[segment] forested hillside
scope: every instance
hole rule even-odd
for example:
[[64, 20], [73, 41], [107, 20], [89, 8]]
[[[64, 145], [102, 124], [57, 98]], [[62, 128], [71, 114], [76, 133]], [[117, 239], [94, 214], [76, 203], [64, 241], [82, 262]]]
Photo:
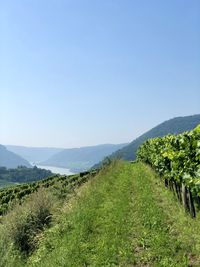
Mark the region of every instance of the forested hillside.
[[0, 145], [0, 167], [13, 168], [17, 168], [18, 166], [22, 166], [31, 167], [31, 164], [26, 160], [20, 156], [6, 149], [8, 148], [4, 147], [6, 146]]
[[28, 182], [40, 180], [48, 177], [54, 174], [49, 170], [42, 169], [35, 166], [32, 168], [28, 168], [24, 166], [18, 166], [20, 167], [8, 169], [4, 167], [0, 167], [0, 181], [16, 183], [26, 183]]
[[63, 150], [61, 149], [63, 148], [57, 148], [39, 147], [28, 147], [24, 146], [6, 145], [7, 149], [19, 155], [24, 158], [30, 162], [38, 163], [42, 161], [44, 161], [48, 159], [55, 154]]
[[100, 161], [106, 156], [119, 149], [125, 146], [127, 144], [116, 144], [118, 145], [110, 144], [104, 144], [106, 145], [101, 145], [86, 147], [67, 149], [65, 149], [49, 158], [47, 161], [41, 162], [41, 165], [43, 165], [61, 167], [67, 168], [69, 169], [73, 172], [78, 172], [87, 170]]
[[[120, 159], [118, 158], [125, 160], [135, 160], [136, 158], [136, 153], [139, 146], [147, 140], [151, 138], [165, 136], [163, 135], [172, 134], [177, 134], [182, 133], [182, 132], [191, 130], [197, 126], [200, 122], [200, 116], [199, 114], [197, 115], [181, 117], [174, 118], [166, 121], [153, 128], [136, 139], [126, 146], [110, 155], [109, 158], [112, 159]], [[98, 163], [100, 164], [95, 165], [94, 168], [98, 167], [103, 163]]]

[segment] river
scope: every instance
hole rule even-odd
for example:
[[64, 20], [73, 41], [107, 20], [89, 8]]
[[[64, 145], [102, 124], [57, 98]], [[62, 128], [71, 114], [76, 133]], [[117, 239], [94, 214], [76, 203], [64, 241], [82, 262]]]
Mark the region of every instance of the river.
[[50, 170], [52, 172], [56, 174], [65, 175], [70, 175], [75, 174], [69, 170], [69, 169], [57, 167], [51, 166], [36, 165], [38, 164], [34, 165], [38, 167], [38, 168], [47, 169], [45, 170]]

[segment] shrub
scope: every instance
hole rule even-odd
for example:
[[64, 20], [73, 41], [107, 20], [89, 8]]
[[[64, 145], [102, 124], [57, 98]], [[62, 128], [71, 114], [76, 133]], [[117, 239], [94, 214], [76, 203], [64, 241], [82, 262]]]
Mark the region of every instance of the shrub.
[[25, 254], [30, 254], [37, 247], [37, 243], [39, 235], [45, 227], [49, 226], [51, 222], [52, 216], [52, 210], [54, 206], [54, 202], [52, 196], [43, 189], [39, 189], [36, 193], [32, 194], [22, 206], [18, 205], [8, 214], [7, 214], [3, 220], [3, 224], [6, 229], [7, 234], [9, 239], [16, 249]]

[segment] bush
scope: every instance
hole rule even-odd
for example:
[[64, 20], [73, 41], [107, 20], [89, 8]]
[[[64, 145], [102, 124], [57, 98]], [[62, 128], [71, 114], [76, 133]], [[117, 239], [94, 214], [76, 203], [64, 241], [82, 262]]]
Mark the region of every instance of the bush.
[[52, 217], [52, 210], [54, 206], [54, 202], [52, 196], [45, 191], [45, 189], [40, 189], [35, 193], [31, 195], [29, 199], [23, 204], [23, 206], [18, 205], [8, 214], [7, 214], [3, 220], [3, 224], [6, 229], [7, 234], [9, 239], [16, 249], [25, 254], [29, 254], [34, 251], [37, 246], [37, 242], [40, 234], [44, 229], [46, 227], [50, 225]]

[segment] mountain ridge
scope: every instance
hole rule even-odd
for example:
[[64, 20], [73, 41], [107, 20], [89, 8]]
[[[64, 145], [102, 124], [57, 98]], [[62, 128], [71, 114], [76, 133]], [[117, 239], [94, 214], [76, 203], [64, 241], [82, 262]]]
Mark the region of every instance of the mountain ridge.
[[[136, 159], [136, 153], [139, 146], [140, 145], [148, 139], [150, 138], [159, 137], [169, 134], [177, 134], [181, 133], [185, 131], [191, 130], [197, 126], [200, 122], [200, 114], [194, 114], [196, 115], [185, 116], [181, 116], [170, 119], [163, 122], [154, 127], [148, 131], [144, 133], [135, 139], [127, 145], [108, 156], [107, 159], [121, 159], [130, 161]], [[104, 163], [106, 159], [104, 159], [104, 160], [93, 166], [93, 168], [98, 168]]]
[[0, 167], [13, 168], [18, 168], [16, 167], [21, 166], [32, 167], [30, 163], [25, 159], [19, 155], [13, 152], [8, 150], [5, 146], [1, 145], [0, 146]]
[[4, 146], [8, 148], [7, 149], [19, 155], [24, 158], [30, 162], [38, 163], [42, 161], [46, 160], [56, 153], [63, 150], [63, 148], [45, 147], [35, 147], [11, 145], [6, 145]]
[[58, 153], [54, 155], [46, 161], [40, 163], [41, 167], [43, 165], [49, 166], [62, 167], [67, 168], [74, 172], [84, 171], [85, 170], [90, 169], [93, 165], [97, 163], [101, 160], [106, 156], [122, 147], [126, 145], [127, 144], [101, 144], [103, 145], [90, 146], [78, 148], [75, 148], [65, 149]]

